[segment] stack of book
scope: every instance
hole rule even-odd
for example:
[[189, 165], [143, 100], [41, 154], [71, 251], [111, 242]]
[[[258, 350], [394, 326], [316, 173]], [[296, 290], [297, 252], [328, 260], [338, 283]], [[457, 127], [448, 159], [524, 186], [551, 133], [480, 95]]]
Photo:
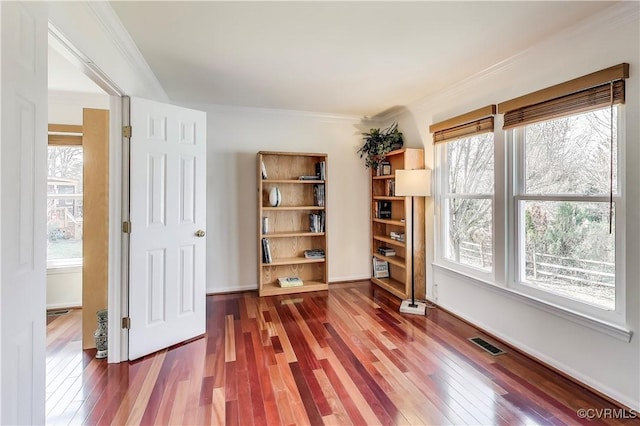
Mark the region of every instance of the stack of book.
[[386, 187], [385, 191], [387, 196], [391, 196], [391, 197], [395, 196], [395, 181], [394, 179], [390, 179], [386, 181]]
[[324, 249], [318, 249], [320, 248], [316, 249], [313, 249], [305, 250], [304, 253], [305, 258], [310, 259], [317, 259], [324, 258], [325, 254]]
[[405, 240], [405, 234], [401, 232], [397, 232], [391, 231], [390, 233], [390, 237], [393, 241], [394, 240], [401, 242], [404, 242]]
[[272, 262], [272, 259], [270, 249], [269, 240], [266, 238], [262, 238], [262, 245], [263, 259], [263, 263], [267, 264]]
[[377, 249], [378, 253], [388, 257], [394, 256], [396, 255], [396, 251], [392, 248], [383, 246]]
[[279, 277], [278, 280], [280, 287], [284, 288], [302, 286], [303, 282], [301, 278], [297, 277]]
[[319, 212], [309, 214], [309, 223], [311, 232], [325, 232], [325, 214], [324, 210]]

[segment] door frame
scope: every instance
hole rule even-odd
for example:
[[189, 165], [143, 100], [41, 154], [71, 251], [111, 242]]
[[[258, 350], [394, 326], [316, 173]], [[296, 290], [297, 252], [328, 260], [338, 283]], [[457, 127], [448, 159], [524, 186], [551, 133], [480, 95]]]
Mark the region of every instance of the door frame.
[[122, 327], [121, 318], [128, 316], [128, 267], [128, 239], [122, 231], [122, 221], [128, 219], [129, 211], [128, 190], [129, 186], [128, 173], [128, 146], [124, 147], [123, 128], [123, 116], [125, 112], [123, 106], [124, 91], [120, 88], [86, 56], [80, 51], [49, 21], [49, 43], [70, 62], [107, 93], [110, 99], [109, 113], [109, 196], [108, 287], [108, 338], [109, 350], [107, 359], [109, 363], [117, 363], [128, 360], [128, 330]]

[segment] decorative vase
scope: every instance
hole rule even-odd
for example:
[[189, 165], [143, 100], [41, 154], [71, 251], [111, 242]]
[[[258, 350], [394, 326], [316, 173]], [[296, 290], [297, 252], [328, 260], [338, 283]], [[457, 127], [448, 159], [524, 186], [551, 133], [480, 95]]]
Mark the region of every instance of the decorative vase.
[[282, 199], [281, 193], [278, 187], [277, 186], [272, 188], [269, 194], [269, 201], [271, 205], [271, 206], [275, 207], [280, 206]]
[[105, 309], [97, 311], [97, 328], [94, 333], [94, 337], [97, 351], [96, 354], [96, 359], [102, 359], [107, 357], [108, 351], [107, 330], [108, 332], [108, 311]]

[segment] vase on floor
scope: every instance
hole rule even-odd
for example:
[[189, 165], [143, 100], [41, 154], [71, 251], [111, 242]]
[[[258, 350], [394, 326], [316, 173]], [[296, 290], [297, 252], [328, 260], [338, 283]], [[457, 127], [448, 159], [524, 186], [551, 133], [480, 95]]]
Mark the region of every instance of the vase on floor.
[[107, 357], [108, 351], [107, 335], [108, 327], [107, 323], [108, 321], [108, 311], [105, 309], [97, 311], [97, 328], [94, 334], [94, 337], [97, 351], [96, 356], [97, 359], [102, 359]]

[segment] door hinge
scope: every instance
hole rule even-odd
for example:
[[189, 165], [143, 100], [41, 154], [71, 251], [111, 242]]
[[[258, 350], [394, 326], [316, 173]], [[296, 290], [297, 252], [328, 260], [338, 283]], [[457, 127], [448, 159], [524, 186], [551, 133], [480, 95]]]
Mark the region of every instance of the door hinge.
[[122, 320], [122, 329], [130, 329], [131, 327], [131, 321], [130, 317], [123, 317]]
[[132, 233], [131, 232], [131, 222], [129, 221], [124, 221], [122, 224], [122, 232], [128, 234]]
[[123, 137], [127, 138], [131, 138], [132, 131], [132, 127], [129, 125], [127, 126], [123, 126]]

